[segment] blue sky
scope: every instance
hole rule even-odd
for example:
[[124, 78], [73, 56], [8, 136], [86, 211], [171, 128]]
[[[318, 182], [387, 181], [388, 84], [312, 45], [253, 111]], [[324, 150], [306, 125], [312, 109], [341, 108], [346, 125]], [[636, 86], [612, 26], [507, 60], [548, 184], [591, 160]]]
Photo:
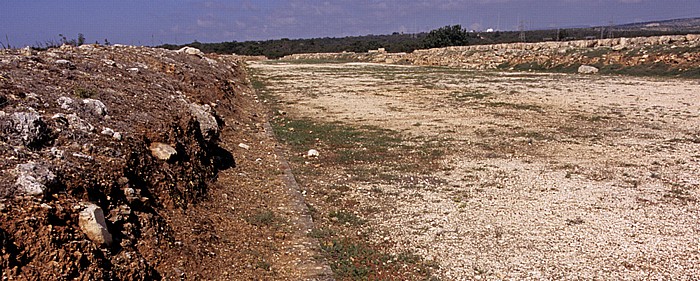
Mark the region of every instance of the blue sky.
[[620, 23], [694, 17], [700, 17], [700, 0], [435, 0], [431, 1], [419, 0], [354, 0], [321, 1], [307, 0], [243, 0], [229, 1], [139, 0], [99, 1], [81, 0], [0, 0], [0, 42], [19, 47], [57, 39], [60, 33], [74, 39], [81, 32], [89, 42], [108, 40], [113, 43], [144, 45], [172, 43], [239, 41], [287, 38], [335, 37], [400, 32], [428, 31], [445, 25], [460, 24], [468, 29], [483, 30], [490, 28], [505, 30], [516, 30], [522, 21], [528, 29], [605, 25], [611, 22]]

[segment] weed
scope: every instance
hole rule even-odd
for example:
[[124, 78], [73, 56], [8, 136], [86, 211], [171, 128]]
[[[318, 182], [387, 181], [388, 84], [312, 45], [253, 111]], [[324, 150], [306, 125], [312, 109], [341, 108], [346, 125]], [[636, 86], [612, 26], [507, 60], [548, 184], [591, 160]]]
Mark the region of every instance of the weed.
[[313, 238], [319, 239], [328, 238], [333, 236], [337, 234], [332, 230], [333, 229], [323, 227], [321, 228], [316, 228], [312, 229], [310, 233], [308, 235]]
[[469, 99], [483, 99], [487, 97], [491, 96], [491, 94], [477, 91], [472, 91], [468, 92], [459, 92], [453, 93], [453, 97], [458, 101], [463, 101]]
[[353, 226], [361, 225], [365, 223], [365, 221], [356, 215], [352, 213], [344, 211], [340, 210], [342, 211], [334, 211], [330, 212], [329, 217], [334, 220], [341, 224], [350, 225], [355, 225]]
[[606, 55], [612, 51], [612, 49], [610, 48], [596, 48], [582, 53], [581, 55], [585, 57], [592, 58], [598, 58], [604, 56], [602, 55]]
[[540, 106], [528, 104], [521, 104], [502, 102], [488, 102], [483, 104], [486, 105], [490, 107], [504, 107], [513, 109], [518, 110], [526, 110], [538, 112], [544, 112], [543, 110]]
[[566, 224], [570, 226], [575, 225], [583, 224], [585, 221], [581, 218], [579, 217], [577, 217], [573, 219], [568, 219], [566, 220]]
[[269, 262], [263, 261], [258, 261], [255, 267], [256, 268], [262, 269], [266, 271], [270, 271], [271, 269], [271, 264]]
[[415, 272], [420, 272], [427, 275], [425, 280], [437, 280], [428, 273], [434, 268], [438, 268], [436, 264], [423, 261], [421, 257], [409, 252], [405, 252], [394, 255], [386, 253], [377, 248], [368, 245], [364, 243], [346, 239], [333, 239], [320, 244], [324, 253], [329, 257], [329, 261], [331, 268], [339, 279], [362, 280], [381, 280], [394, 279], [387, 273], [393, 270], [404, 269], [419, 269]]
[[75, 87], [73, 90], [74, 96], [84, 99], [96, 97], [97, 93], [95, 90], [87, 88], [79, 87]]
[[276, 220], [276, 218], [273, 212], [269, 210], [265, 210], [248, 217], [246, 220], [248, 223], [257, 226], [269, 226], [273, 225]]

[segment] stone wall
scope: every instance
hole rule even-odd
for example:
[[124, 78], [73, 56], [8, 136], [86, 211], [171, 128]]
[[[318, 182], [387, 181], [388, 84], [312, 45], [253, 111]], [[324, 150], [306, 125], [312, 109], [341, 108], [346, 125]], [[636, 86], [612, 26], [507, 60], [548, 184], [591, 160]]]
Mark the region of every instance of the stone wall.
[[682, 68], [696, 68], [700, 66], [700, 35], [696, 34], [683, 35], [648, 37], [566, 41], [562, 42], [516, 43], [463, 46], [418, 50], [411, 53], [389, 53], [378, 51], [374, 51], [366, 53], [355, 53], [351, 52], [335, 53], [297, 54], [283, 57], [282, 60], [332, 60], [406, 64], [436, 66], [449, 66], [479, 69], [493, 69], [510, 65], [536, 64], [543, 68], [567, 65], [571, 66], [585, 64], [633, 66], [635, 65], [661, 63]]

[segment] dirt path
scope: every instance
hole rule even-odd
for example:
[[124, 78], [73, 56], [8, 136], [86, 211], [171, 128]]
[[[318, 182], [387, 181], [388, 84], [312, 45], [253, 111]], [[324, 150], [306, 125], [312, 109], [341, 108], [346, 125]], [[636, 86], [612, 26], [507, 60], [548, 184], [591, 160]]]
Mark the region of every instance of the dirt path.
[[[490, 279], [658, 279], [690, 280], [700, 275], [700, 235], [698, 202], [700, 181], [700, 85], [698, 81], [623, 77], [552, 74], [478, 72], [447, 68], [404, 67], [368, 64], [302, 64], [256, 63], [251, 66], [265, 83], [267, 91], [291, 118], [355, 127], [372, 126], [400, 133], [405, 141], [394, 147], [385, 147], [390, 151], [409, 146], [415, 153], [426, 147], [440, 148], [434, 161], [412, 170], [400, 171], [382, 161], [361, 164], [373, 168], [370, 177], [352, 180], [360, 176], [352, 166], [360, 164], [331, 165], [323, 158], [293, 167], [302, 178], [302, 189], [310, 191], [306, 201], [317, 209], [347, 206], [368, 222], [363, 226], [372, 229], [365, 238], [380, 244], [387, 240], [396, 253], [409, 251], [438, 264], [437, 276], [447, 280]], [[409, 151], [393, 159], [399, 162], [417, 157]], [[339, 200], [333, 196], [338, 185], [346, 186]]]

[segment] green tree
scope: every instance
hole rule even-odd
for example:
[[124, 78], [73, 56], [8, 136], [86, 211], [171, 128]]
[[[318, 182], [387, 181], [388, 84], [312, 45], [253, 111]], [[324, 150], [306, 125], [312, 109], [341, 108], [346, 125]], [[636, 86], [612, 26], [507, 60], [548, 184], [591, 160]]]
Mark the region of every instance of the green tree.
[[460, 46], [468, 44], [469, 35], [467, 30], [461, 27], [461, 25], [455, 25], [449, 26], [442, 27], [438, 29], [430, 31], [423, 41], [424, 46], [427, 48], [437, 48], [451, 46]]
[[80, 33], [78, 33], [77, 45], [80, 46], [84, 44], [85, 44], [86, 38], [85, 40], [84, 34]]

